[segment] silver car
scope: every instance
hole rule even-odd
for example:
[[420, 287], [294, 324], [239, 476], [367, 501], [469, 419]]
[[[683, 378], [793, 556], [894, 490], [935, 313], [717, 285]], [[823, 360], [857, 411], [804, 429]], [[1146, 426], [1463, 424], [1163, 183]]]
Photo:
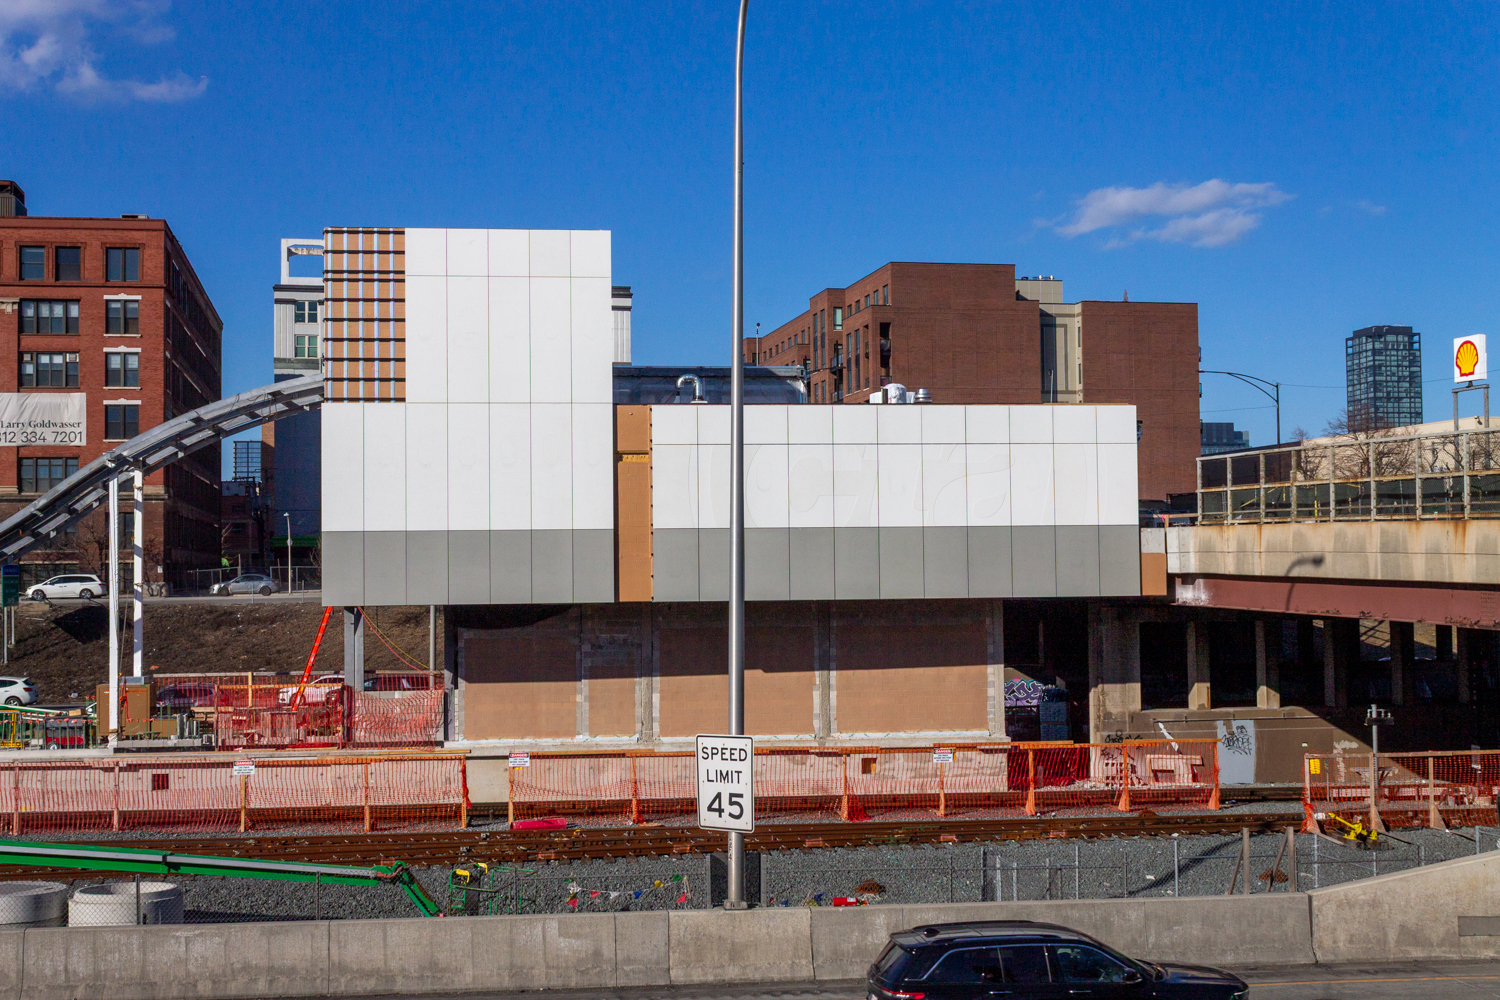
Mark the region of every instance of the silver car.
[[66, 598], [79, 598], [88, 599], [107, 593], [107, 586], [97, 576], [86, 574], [70, 574], [53, 577], [32, 587], [29, 591], [30, 599], [39, 601]]
[[248, 573], [240, 575], [231, 580], [214, 585], [209, 592], [214, 595], [253, 594], [266, 596], [283, 590], [273, 578], [263, 574]]

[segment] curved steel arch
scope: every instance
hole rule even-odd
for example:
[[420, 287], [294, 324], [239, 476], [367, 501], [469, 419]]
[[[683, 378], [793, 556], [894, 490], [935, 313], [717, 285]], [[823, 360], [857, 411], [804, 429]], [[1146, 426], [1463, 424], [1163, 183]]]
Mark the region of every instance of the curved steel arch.
[[106, 452], [0, 525], [0, 561], [10, 562], [69, 527], [107, 498], [109, 481], [134, 471], [149, 474], [224, 437], [290, 415], [319, 408], [324, 399], [324, 382], [321, 372], [266, 386], [213, 402], [158, 425]]

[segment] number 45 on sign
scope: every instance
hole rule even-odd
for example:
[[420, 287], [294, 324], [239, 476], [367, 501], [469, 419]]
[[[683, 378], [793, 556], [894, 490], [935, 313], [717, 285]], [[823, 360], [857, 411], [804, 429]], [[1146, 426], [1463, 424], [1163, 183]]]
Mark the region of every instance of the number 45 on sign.
[[696, 763], [698, 827], [706, 829], [748, 833], [754, 831], [753, 742], [751, 736], [697, 735], [696, 740]]

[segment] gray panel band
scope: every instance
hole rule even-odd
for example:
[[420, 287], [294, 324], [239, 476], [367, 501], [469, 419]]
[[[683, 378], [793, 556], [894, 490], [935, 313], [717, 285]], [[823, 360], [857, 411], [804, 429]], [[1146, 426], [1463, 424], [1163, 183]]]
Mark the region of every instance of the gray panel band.
[[746, 598], [753, 601], [784, 601], [790, 599], [789, 528], [747, 528], [745, 544]]
[[879, 559], [880, 597], [886, 599], [919, 598], [924, 597], [923, 529], [919, 527], [879, 527]]
[[1056, 529], [1052, 526], [1013, 526], [1011, 530], [1013, 576], [1013, 592], [1015, 597], [1057, 597]]
[[834, 570], [834, 528], [789, 528], [789, 597], [793, 600], [832, 600], [836, 596]]
[[965, 598], [969, 596], [968, 545], [968, 527], [944, 527], [923, 528], [923, 595], [928, 598]]
[[694, 528], [654, 530], [652, 537], [652, 601], [699, 601], [699, 587], [698, 530]]
[[457, 605], [491, 604], [491, 581], [490, 532], [485, 530], [448, 531], [449, 591], [449, 603]]
[[1060, 525], [1056, 527], [1057, 581], [1057, 594], [1061, 597], [1098, 597], [1100, 590], [1099, 547], [1099, 530], [1097, 526]]
[[532, 600], [536, 603], [572, 603], [574, 590], [573, 569], [572, 532], [568, 528], [532, 531]]
[[397, 606], [407, 604], [407, 582], [406, 533], [394, 531], [363, 532], [365, 577], [364, 604], [380, 606]]
[[322, 597], [328, 606], [356, 606], [365, 604], [364, 579], [364, 532], [324, 531], [321, 536], [321, 555]]
[[616, 559], [614, 530], [610, 529], [575, 529], [572, 533], [573, 565], [573, 600], [578, 603], [613, 603], [615, 598]]
[[[406, 594], [404, 603], [418, 605], [449, 604], [449, 551], [446, 531], [405, 532], [406, 548]], [[367, 576], [379, 569], [367, 563]]]
[[1109, 525], [1100, 527], [1100, 591], [1103, 596], [1139, 596], [1141, 591], [1140, 529], [1133, 525]]
[[834, 567], [836, 600], [880, 598], [879, 528], [836, 528], [834, 532]]
[[490, 602], [497, 604], [532, 604], [532, 544], [530, 531], [511, 530], [507, 531], [493, 531], [489, 532], [490, 588]]

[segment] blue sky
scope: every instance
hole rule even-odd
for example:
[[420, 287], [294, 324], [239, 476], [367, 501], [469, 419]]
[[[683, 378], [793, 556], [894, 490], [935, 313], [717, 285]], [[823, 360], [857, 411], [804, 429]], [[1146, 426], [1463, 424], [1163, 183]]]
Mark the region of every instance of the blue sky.
[[[1204, 364], [1285, 382], [1282, 427], [1319, 430], [1344, 407], [1342, 341], [1357, 326], [1408, 323], [1424, 334], [1427, 417], [1447, 415], [1450, 337], [1491, 332], [1497, 304], [1497, 14], [1494, 5], [952, 4], [753, 4], [746, 53], [746, 321], [769, 329], [800, 311], [814, 290], [850, 282], [892, 259], [1015, 263], [1019, 273], [1062, 276], [1068, 298], [1198, 301]], [[636, 362], [721, 364], [729, 361], [734, 3], [219, 3], [148, 0], [3, 0], [0, 4], [0, 103], [7, 133], [0, 174], [22, 182], [33, 214], [165, 216], [183, 242], [225, 321], [225, 393], [269, 382], [271, 306], [279, 237], [317, 235], [325, 224], [613, 229], [615, 282], [634, 286]], [[1235, 421], [1262, 444], [1273, 438], [1272, 413], [1252, 390], [1206, 375], [1203, 418]]]

